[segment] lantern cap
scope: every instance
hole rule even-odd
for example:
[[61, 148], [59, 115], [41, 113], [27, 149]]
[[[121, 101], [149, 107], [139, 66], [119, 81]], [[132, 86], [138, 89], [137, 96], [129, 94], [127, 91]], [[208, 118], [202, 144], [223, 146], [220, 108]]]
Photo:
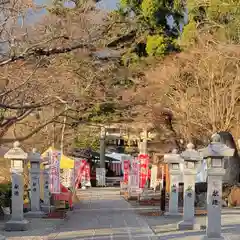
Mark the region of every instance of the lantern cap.
[[235, 149], [230, 148], [226, 145], [222, 143], [221, 144], [221, 139], [219, 134], [216, 133], [212, 135], [211, 139], [211, 143], [205, 148], [199, 150], [200, 153], [202, 154], [203, 158], [219, 158], [230, 157], [234, 155]]
[[172, 152], [164, 155], [164, 162], [168, 163], [169, 164], [178, 163], [182, 163], [183, 161], [183, 160], [180, 155], [180, 154], [177, 153], [177, 149], [173, 149]]
[[193, 161], [195, 162], [200, 161], [202, 160], [202, 156], [201, 155], [198, 151], [194, 149], [194, 144], [190, 142], [190, 143], [187, 144], [187, 149], [181, 153], [181, 157], [186, 161]]
[[40, 162], [42, 160], [41, 155], [42, 154], [38, 153], [36, 148], [34, 148], [31, 150], [33, 151], [28, 154], [28, 158], [30, 161], [31, 162]]
[[27, 153], [24, 152], [20, 147], [20, 143], [21, 142], [17, 141], [13, 143], [13, 148], [11, 148], [6, 154], [5, 152], [4, 158], [14, 160], [23, 160], [27, 159]]

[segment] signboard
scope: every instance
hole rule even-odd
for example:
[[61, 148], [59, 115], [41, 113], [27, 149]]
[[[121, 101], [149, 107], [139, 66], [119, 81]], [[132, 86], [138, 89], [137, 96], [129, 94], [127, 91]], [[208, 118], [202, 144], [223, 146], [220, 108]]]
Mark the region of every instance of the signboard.
[[50, 156], [50, 164], [49, 168], [50, 182], [50, 192], [53, 193], [59, 193], [61, 192], [60, 185], [60, 165], [61, 153], [53, 150], [49, 152]]
[[97, 186], [105, 186], [106, 180], [106, 176], [105, 178], [106, 174], [106, 169], [104, 168], [96, 168], [96, 174]]
[[144, 187], [147, 182], [147, 180], [149, 176], [149, 167], [148, 169], [149, 161], [149, 156], [146, 154], [140, 154], [138, 157], [140, 164], [140, 183], [139, 187], [141, 188], [145, 188]]

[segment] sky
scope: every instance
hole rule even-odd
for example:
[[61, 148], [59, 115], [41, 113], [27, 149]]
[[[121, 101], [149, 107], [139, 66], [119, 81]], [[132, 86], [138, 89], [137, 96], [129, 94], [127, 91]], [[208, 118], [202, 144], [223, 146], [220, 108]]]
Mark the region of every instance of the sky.
[[[47, 14], [47, 10], [43, 8], [34, 12], [32, 9], [30, 9], [25, 17], [25, 22], [28, 24], [33, 24], [41, 20], [42, 17]], [[119, 0], [102, 0], [96, 4], [97, 8], [110, 11], [116, 9], [118, 4]], [[35, 4], [39, 6], [46, 6], [46, 5], [50, 6], [52, 2], [51, 0], [34, 0]], [[69, 2], [71, 1], [67, 1], [65, 2]]]
[[99, 8], [105, 10], [113, 10], [117, 8], [117, 3], [118, 5], [119, 0], [103, 0], [99, 2], [95, 5]]

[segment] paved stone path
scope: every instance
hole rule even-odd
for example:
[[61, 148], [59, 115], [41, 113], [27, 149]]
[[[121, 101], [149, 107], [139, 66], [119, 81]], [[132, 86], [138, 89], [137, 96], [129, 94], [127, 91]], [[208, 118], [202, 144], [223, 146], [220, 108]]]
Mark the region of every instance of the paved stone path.
[[137, 215], [131, 205], [119, 196], [119, 189], [109, 188], [111, 189], [98, 189], [86, 190], [86, 194], [81, 197], [87, 199], [81, 201], [68, 221], [63, 225], [59, 229], [61, 232], [54, 236], [49, 237], [49, 240], [76, 240], [80, 239], [89, 240], [123, 240], [134, 239], [139, 240], [156, 239], [155, 235], [148, 225], [141, 216]]
[[[0, 233], [6, 236], [7, 240], [95, 240], [145, 240], [149, 239], [160, 240], [200, 240], [205, 231], [176, 231], [177, 224], [181, 219], [181, 217], [147, 216], [138, 215], [140, 208], [136, 206], [132, 206], [119, 195], [119, 188], [94, 188], [83, 191], [79, 191], [80, 202], [75, 209], [66, 220], [35, 219], [31, 219], [30, 229], [25, 232], [6, 232], [0, 231]], [[240, 240], [240, 209], [224, 209], [222, 216], [222, 221], [223, 225], [222, 230], [226, 240]], [[206, 221], [206, 217], [197, 217], [197, 223], [204, 224]], [[149, 206], [142, 208], [152, 208]]]
[[[182, 220], [182, 216], [176, 217], [152, 216], [145, 216], [144, 219], [155, 233], [158, 237], [159, 240], [200, 240], [205, 234], [205, 230], [199, 231], [195, 230], [191, 231], [177, 231], [177, 224]], [[240, 240], [240, 209], [227, 209], [222, 209], [222, 234], [226, 240]], [[196, 223], [203, 226], [204, 224], [206, 227], [206, 216], [196, 216]]]

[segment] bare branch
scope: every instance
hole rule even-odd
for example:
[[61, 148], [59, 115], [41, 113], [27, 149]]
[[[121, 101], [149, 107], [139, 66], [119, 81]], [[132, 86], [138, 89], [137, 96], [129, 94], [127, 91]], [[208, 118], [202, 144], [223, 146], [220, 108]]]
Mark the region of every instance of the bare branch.
[[94, 46], [89, 44], [84, 43], [80, 43], [69, 47], [62, 47], [47, 49], [40, 48], [32, 49], [28, 49], [27, 48], [26, 53], [22, 54], [23, 55], [14, 56], [8, 59], [1, 62], [0, 61], [0, 66], [6, 65], [6, 64], [20, 60], [25, 60], [30, 57], [33, 56], [49, 56], [58, 54], [63, 53], [65, 53], [73, 51], [77, 49], [82, 49], [86, 48], [90, 50], [90, 51], [94, 51], [96, 50]]
[[0, 138], [0, 144], [4, 144], [9, 143], [16, 141], [24, 141], [31, 137], [40, 131], [48, 125], [53, 122], [62, 114], [67, 110], [64, 110], [53, 118], [49, 120], [37, 127], [29, 133], [24, 136], [20, 137], [12, 138]]
[[15, 106], [13, 105], [9, 105], [0, 103], [0, 108], [5, 109], [10, 109], [14, 110], [23, 109], [27, 110], [30, 109], [34, 109], [46, 106], [48, 106], [53, 103], [57, 102], [57, 100], [53, 100], [55, 101], [51, 101], [46, 103], [42, 102], [44, 103], [34, 104], [17, 105], [19, 106], [16, 105]]

